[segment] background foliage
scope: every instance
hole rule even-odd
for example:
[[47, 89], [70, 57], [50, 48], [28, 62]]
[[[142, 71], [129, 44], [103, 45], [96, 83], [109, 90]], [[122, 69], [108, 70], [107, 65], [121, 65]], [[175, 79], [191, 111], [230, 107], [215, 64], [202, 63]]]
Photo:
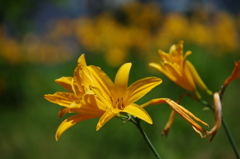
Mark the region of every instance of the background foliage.
[[[156, 76], [163, 79], [163, 83], [137, 102], [141, 104], [153, 98], [165, 97], [176, 100], [186, 91], [177, 86], [163, 75], [148, 66], [148, 62], [157, 62], [159, 57], [156, 50], [161, 49], [167, 53], [171, 45], [184, 39], [184, 51], [190, 50], [194, 53], [188, 57], [195, 66], [206, 85], [214, 92], [218, 91], [221, 85], [230, 74], [236, 61], [240, 59], [239, 44], [240, 19], [238, 14], [217, 8], [219, 4], [196, 4], [197, 6], [202, 5], [201, 10], [197, 7], [193, 7], [183, 10], [170, 10], [163, 1], [145, 2], [134, 1], [120, 4], [115, 1], [111, 5], [105, 1], [83, 1], [78, 3], [74, 1], [56, 3], [55, 1], [48, 2], [30, 3], [26, 0], [22, 3], [30, 5], [16, 5], [16, 1], [12, 0], [1, 5], [0, 12], [0, 108], [0, 158], [25, 158], [57, 158], [61, 159], [72, 158], [82, 158], [86, 159], [99, 158], [130, 158], [153, 158], [152, 154], [136, 128], [130, 123], [125, 123], [115, 118], [105, 125], [100, 131], [96, 132], [95, 129], [98, 119], [91, 119], [78, 124], [65, 132], [57, 143], [54, 138], [55, 132], [62, 119], [58, 119], [57, 114], [60, 107], [45, 100], [42, 95], [64, 90], [53, 81], [62, 76], [72, 76], [77, 63], [77, 59], [82, 53], [86, 54], [87, 63], [101, 67], [113, 80], [119, 66], [126, 62], [133, 62], [129, 83], [148, 76]], [[147, 110], [153, 119], [154, 125], [142, 124], [162, 158], [194, 159], [217, 159], [234, 158], [234, 154], [223, 128], [220, 129], [213, 141], [209, 144], [208, 139], [202, 139], [192, 129], [190, 125], [178, 116], [174, 122], [167, 138], [162, 136], [161, 133], [168, 119], [171, 110], [166, 104], [148, 107]], [[227, 88], [223, 102], [223, 113], [238, 147], [240, 150], [240, 133], [238, 110], [239, 112], [239, 90], [240, 80], [236, 80]], [[202, 105], [185, 97], [181, 104], [212, 126], [214, 121], [213, 112], [204, 110]], [[203, 99], [212, 100], [201, 92]], [[77, 3], [78, 7], [73, 4]]]

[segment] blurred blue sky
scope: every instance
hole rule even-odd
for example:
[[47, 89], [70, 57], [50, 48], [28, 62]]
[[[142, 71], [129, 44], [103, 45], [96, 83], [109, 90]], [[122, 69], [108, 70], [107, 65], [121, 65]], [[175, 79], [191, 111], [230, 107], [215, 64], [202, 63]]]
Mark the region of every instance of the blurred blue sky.
[[[25, 26], [30, 25], [24, 29], [25, 31], [29, 29], [36, 31], [40, 33], [45, 30], [47, 23], [53, 19], [64, 18], [75, 18], [83, 15], [92, 16], [96, 15], [101, 12], [105, 10], [114, 10], [127, 3], [133, 2], [136, 0], [72, 0], [65, 1], [67, 0], [55, 1], [57, 0], [32, 2], [28, 0], [24, 0], [20, 6], [16, 5], [18, 2], [14, 0], [7, 1], [3, 1], [3, 5], [0, 9], [1, 11], [0, 22], [7, 26], [11, 31], [15, 32], [21, 25]], [[194, 0], [196, 1], [188, 0], [155, 0], [160, 6], [162, 11], [165, 13], [168, 12], [191, 12], [191, 10], [197, 9], [201, 8], [211, 13], [217, 10], [224, 10], [229, 12], [235, 15], [238, 15], [240, 10], [240, 1], [236, 0]], [[152, 0], [139, 0], [142, 2], [155, 2]], [[15, 8], [16, 13], [13, 13]], [[20, 25], [17, 27], [13, 25]]]

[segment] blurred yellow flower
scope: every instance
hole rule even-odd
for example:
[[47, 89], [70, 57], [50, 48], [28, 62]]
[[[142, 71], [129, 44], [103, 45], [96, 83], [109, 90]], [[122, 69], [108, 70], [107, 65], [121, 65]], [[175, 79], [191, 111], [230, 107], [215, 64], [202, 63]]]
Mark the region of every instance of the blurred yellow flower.
[[105, 58], [106, 60], [110, 65], [115, 67], [120, 65], [126, 60], [128, 52], [126, 51], [129, 51], [121, 47], [115, 47], [113, 48], [108, 50], [105, 54]]
[[183, 55], [183, 41], [180, 41], [177, 45], [173, 45], [170, 49], [169, 53], [166, 53], [161, 50], [159, 50], [159, 54], [161, 59], [160, 63], [149, 63], [150, 66], [155, 68], [162, 72], [163, 73], [170, 79], [181, 87], [191, 92], [194, 92], [197, 97], [201, 99], [201, 97], [197, 90], [196, 85], [206, 92], [207, 94], [211, 95], [212, 93], [207, 87], [202, 80], [198, 74], [195, 68], [190, 61], [187, 60], [187, 56], [191, 54], [191, 51], [187, 51], [185, 55]]
[[92, 65], [87, 67], [84, 56], [83, 54], [78, 61], [78, 65], [74, 72], [74, 77], [63, 77], [55, 81], [62, 86], [71, 93], [63, 92], [57, 92], [51, 95], [50, 94], [43, 96], [49, 101], [60, 105], [66, 107], [59, 111], [59, 117], [61, 117], [67, 113], [77, 113], [77, 114], [63, 121], [58, 128], [56, 134], [56, 140], [58, 140], [62, 133], [77, 123], [92, 118], [101, 117], [97, 125], [96, 130], [98, 130], [108, 121], [114, 116], [121, 117], [121, 112], [130, 114], [135, 116], [151, 124], [152, 124], [152, 119], [144, 109], [136, 104], [134, 102], [141, 98], [153, 88], [160, 84], [162, 81], [161, 79], [154, 77], [150, 77], [139, 80], [135, 82], [128, 87], [128, 82], [129, 72], [131, 67], [131, 63], [127, 63], [121, 66], [116, 75], [114, 84], [110, 79], [100, 68]]
[[233, 18], [229, 13], [225, 12], [217, 12], [214, 18], [215, 22], [212, 31], [214, 34], [214, 39], [218, 47], [219, 47], [224, 51], [228, 52], [231, 51], [237, 51], [235, 50], [239, 49], [239, 35], [238, 28], [236, 23], [236, 19]]

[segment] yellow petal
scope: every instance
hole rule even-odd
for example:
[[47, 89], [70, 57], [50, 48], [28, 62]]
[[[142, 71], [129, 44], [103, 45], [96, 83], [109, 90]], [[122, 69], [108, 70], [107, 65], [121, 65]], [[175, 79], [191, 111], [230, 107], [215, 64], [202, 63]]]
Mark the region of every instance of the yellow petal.
[[141, 119], [150, 124], [151, 124], [153, 123], [151, 118], [147, 112], [142, 108], [139, 106], [135, 104], [129, 104], [131, 105], [127, 105], [122, 111], [133, 115]]
[[182, 57], [183, 53], [183, 41], [178, 41], [180, 42], [176, 45], [172, 45], [169, 51], [170, 53], [169, 54], [173, 57], [178, 57], [176, 58]]
[[166, 102], [173, 108], [179, 108], [178, 111], [179, 109], [181, 113], [182, 112], [187, 115], [191, 117], [197, 121], [208, 127], [210, 126], [208, 124], [204, 122], [200, 119], [195, 116], [189, 111], [180, 105], [173, 101], [174, 100], [168, 99], [166, 97]]
[[70, 92], [74, 93], [73, 92], [72, 87], [72, 79], [74, 78], [70, 77], [62, 77], [60, 78], [55, 80], [55, 82], [62, 86], [63, 87]]
[[196, 90], [196, 86], [194, 82], [194, 80], [192, 76], [192, 74], [190, 70], [189, 65], [188, 66], [189, 61], [186, 59], [188, 55], [192, 54], [191, 53], [189, 50], [185, 55], [182, 61], [182, 63], [181, 70], [183, 75], [182, 76], [183, 79], [185, 83], [183, 88], [191, 92], [195, 92]]
[[96, 130], [97, 131], [107, 122], [113, 117], [121, 111], [119, 110], [110, 109], [104, 113], [100, 119], [97, 125]]
[[212, 95], [212, 92], [209, 90], [200, 77], [194, 66], [193, 66], [191, 62], [187, 61], [186, 63], [192, 75], [192, 77], [197, 86], [208, 94], [211, 95]]
[[105, 111], [106, 109], [106, 105], [98, 98], [100, 97], [97, 97], [93, 91], [94, 94], [86, 94], [81, 98], [83, 98], [82, 103], [82, 107], [84, 107], [88, 105], [93, 105], [90, 107], [95, 107], [99, 109]]
[[[113, 108], [112, 104], [110, 100], [111, 99], [106, 99], [103, 95], [102, 93], [98, 88], [94, 87], [90, 87], [90, 89], [94, 92], [104, 105], [105, 105], [106, 109], [110, 109]], [[109, 96], [108, 98], [110, 98]]]
[[88, 67], [88, 69], [90, 73], [93, 80], [94, 84], [93, 86], [98, 88], [101, 92], [105, 99], [109, 98], [113, 94], [115, 94], [115, 92], [111, 92], [115, 90], [115, 87], [113, 83], [109, 77], [99, 68], [95, 66], [92, 65]]
[[84, 87], [85, 91], [89, 91], [89, 87], [90, 85], [94, 85], [94, 82], [92, 77], [89, 71], [89, 67], [87, 66], [83, 66], [81, 69], [81, 76], [83, 80], [82, 81], [82, 86]]
[[195, 116], [189, 111], [180, 105], [175, 102], [171, 100], [166, 98], [165, 101], [166, 99], [166, 101], [173, 110], [174, 110], [182, 117], [187, 121], [195, 128], [198, 130], [207, 132], [204, 129], [193, 120], [194, 119], [199, 122], [208, 127], [209, 127], [207, 123], [204, 122]]
[[85, 54], [83, 54], [79, 57], [78, 62], [78, 63], [86, 66]]
[[84, 92], [81, 90], [79, 90], [79, 88], [77, 84], [79, 83], [76, 83], [75, 79], [72, 79], [72, 89], [74, 94], [78, 96], [82, 96]]
[[[72, 113], [76, 113], [90, 115], [98, 115], [99, 117], [105, 112], [106, 108], [106, 107], [96, 96], [91, 94], [92, 95], [84, 95], [82, 100], [79, 102], [73, 102], [71, 105], [69, 112]], [[100, 108], [104, 107], [104, 109], [100, 109]]]
[[115, 81], [114, 82], [118, 92], [119, 97], [123, 97], [124, 93], [126, 90], [128, 86], [129, 73], [132, 65], [131, 63], [126, 63], [122, 65], [119, 69], [115, 77]]
[[63, 133], [64, 132], [68, 129], [73, 126], [77, 123], [85, 120], [98, 117], [98, 116], [85, 115], [77, 114], [79, 115], [75, 115], [63, 121], [59, 126], [56, 132], [55, 137], [56, 141], [58, 141], [60, 137]]
[[166, 98], [159, 98], [157, 99], [153, 99], [148, 102], [144, 103], [146, 104], [141, 105], [141, 107], [146, 107], [152, 105], [154, 105], [162, 103], [166, 103], [177, 113], [188, 122], [191, 124], [195, 131], [201, 135], [201, 137], [203, 137], [201, 133], [201, 131], [206, 132], [208, 132], [202, 128], [199, 124], [194, 121], [195, 120], [205, 125], [206, 126], [208, 126], [208, 124], [204, 122], [195, 116], [193, 114], [183, 107], [170, 99]]
[[84, 93], [84, 90], [82, 82], [83, 80], [81, 75], [80, 72], [82, 66], [80, 64], [75, 68], [74, 73], [74, 80], [73, 84], [76, 85], [77, 89], [75, 89], [76, 94], [81, 94], [78, 92]]
[[70, 107], [71, 103], [76, 100], [80, 100], [81, 98], [72, 93], [61, 92], [57, 92], [53, 94], [44, 95], [44, 98], [53, 103], [57, 104], [61, 106]]
[[85, 60], [85, 56], [83, 53], [78, 60], [78, 67], [75, 69], [74, 74], [74, 78], [76, 82], [76, 85], [78, 85], [80, 91], [81, 90], [83, 92], [88, 90], [89, 89], [89, 85], [93, 85], [93, 80], [88, 69], [88, 67]]
[[170, 79], [173, 81], [177, 81], [177, 77], [173, 74], [173, 72], [168, 69], [166, 71], [166, 67], [164, 65], [160, 65], [156, 63], [149, 63], [149, 67], [150, 66], [157, 69], [158, 70], [164, 74]]
[[166, 103], [166, 99], [168, 98], [156, 98], [158, 99], [153, 99], [141, 105], [139, 105], [143, 108], [153, 105], [161, 104], [162, 103]]
[[165, 51], [159, 50], [158, 49], [158, 53], [160, 57], [161, 61], [171, 61], [171, 58], [169, 54], [164, 52]]
[[125, 103], [129, 104], [134, 102], [141, 98], [142, 97], [152, 89], [163, 82], [162, 81], [160, 78], [154, 77], [146, 77], [148, 78], [144, 78], [137, 81], [130, 85], [128, 89], [127, 88], [128, 92], [127, 95], [128, 97], [124, 103]]
[[164, 63], [160, 65], [155, 63], [149, 63], [149, 66], [153, 67], [157, 69], [168, 77], [168, 78], [181, 87], [189, 91], [194, 91], [196, 88], [193, 82], [193, 85], [190, 85], [187, 79], [183, 73], [181, 69], [183, 69], [178, 66], [178, 65], [175, 64], [175, 65], [169, 62], [164, 62]]

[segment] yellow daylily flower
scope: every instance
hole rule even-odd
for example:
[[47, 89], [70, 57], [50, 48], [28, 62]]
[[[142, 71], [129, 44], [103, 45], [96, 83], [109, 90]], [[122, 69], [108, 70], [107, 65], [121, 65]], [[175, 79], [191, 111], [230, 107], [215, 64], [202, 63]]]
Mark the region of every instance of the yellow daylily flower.
[[59, 116], [60, 118], [66, 114], [69, 113], [79, 113], [63, 121], [58, 128], [55, 137], [57, 141], [62, 134], [62, 133], [77, 123], [88, 119], [95, 118], [102, 116], [105, 112], [103, 110], [99, 109], [98, 105], [94, 104], [91, 104], [91, 101], [95, 101], [96, 99], [91, 94], [87, 94], [89, 90], [82, 85], [83, 81], [82, 77], [84, 76], [85, 82], [85, 83], [90, 80], [89, 79], [90, 74], [88, 73], [84, 54], [83, 53], [78, 60], [78, 65], [75, 70], [74, 73], [74, 77], [62, 77], [54, 81], [59, 84], [67, 90], [70, 92], [57, 92], [53, 94], [48, 94], [43, 97], [51, 102], [52, 102], [64, 107], [59, 112]]
[[114, 84], [110, 79], [99, 67], [93, 66], [87, 66], [84, 55], [82, 55], [78, 61], [78, 65], [74, 72], [74, 77], [63, 77], [59, 79], [54, 80], [70, 92], [57, 92], [53, 94], [48, 94], [43, 97], [51, 102], [52, 102], [64, 107], [64, 108], [59, 111], [59, 117], [61, 117], [68, 113], [77, 113], [77, 114], [68, 118], [61, 123], [58, 128], [55, 137], [57, 141], [64, 132], [71, 127], [77, 123], [89, 119], [94, 118], [101, 117], [97, 125], [96, 130], [98, 130], [110, 119], [115, 116], [120, 117], [120, 113], [127, 113], [135, 116], [151, 124], [152, 124], [152, 119], [145, 110], [133, 102], [135, 102], [147, 93], [153, 88], [161, 83], [163, 81], [161, 79], [154, 77], [148, 77], [137, 81], [128, 87], [128, 83], [129, 73], [131, 67], [131, 63], [127, 63], [121, 66], [117, 73]]
[[150, 124], [152, 124], [152, 120], [148, 113], [144, 109], [138, 105], [134, 103], [142, 97], [152, 89], [161, 83], [162, 81], [161, 79], [154, 77], [149, 77], [141, 79], [135, 82], [128, 87], [128, 82], [130, 69], [132, 64], [130, 63], [126, 63], [121, 66], [116, 75], [114, 83], [110, 80], [108, 76], [99, 68], [95, 66], [89, 66], [89, 71], [94, 82], [93, 86], [90, 85], [90, 89], [94, 92], [99, 99], [100, 105], [104, 105], [106, 111], [100, 119], [97, 125], [97, 131], [110, 119], [115, 116], [120, 116], [121, 112], [127, 113], [137, 117], [145, 121]]
[[198, 74], [195, 68], [190, 61], [187, 60], [187, 56], [191, 55], [191, 51], [187, 51], [185, 55], [183, 55], [183, 41], [181, 41], [176, 45], [172, 45], [170, 49], [169, 53], [166, 53], [161, 50], [159, 50], [159, 54], [161, 59], [160, 63], [149, 63], [150, 66], [155, 68], [162, 72], [163, 73], [170, 79], [178, 85], [183, 88], [191, 92], [194, 92], [197, 97], [199, 98], [201, 97], [197, 90], [196, 85], [201, 89], [205, 91], [207, 94], [212, 95], [212, 93], [207, 87], [202, 80]]

